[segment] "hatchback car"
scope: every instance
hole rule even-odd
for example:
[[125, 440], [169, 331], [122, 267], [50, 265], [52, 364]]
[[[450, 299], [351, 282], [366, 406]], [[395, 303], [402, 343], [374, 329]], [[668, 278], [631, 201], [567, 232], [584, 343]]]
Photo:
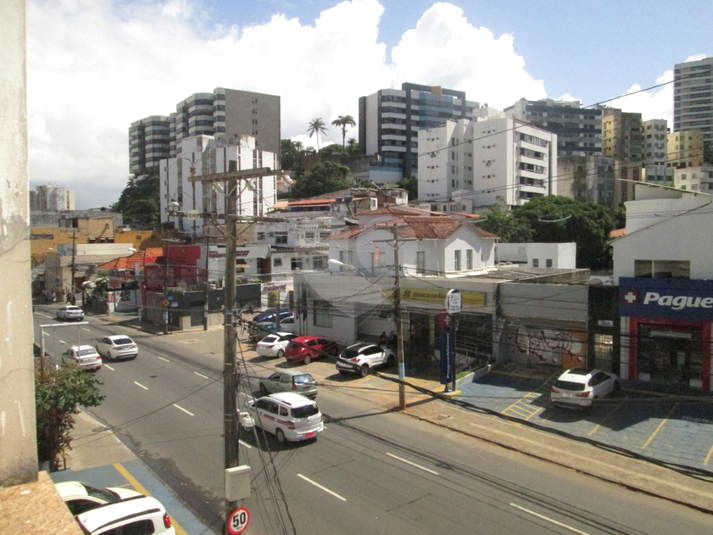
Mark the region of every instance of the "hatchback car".
[[260, 393], [265, 397], [268, 393], [283, 392], [294, 392], [313, 399], [317, 396], [317, 385], [313, 376], [308, 373], [290, 369], [275, 372], [269, 377], [260, 379], [259, 384]]
[[314, 359], [326, 355], [336, 355], [338, 348], [337, 342], [329, 341], [321, 337], [315, 336], [301, 336], [290, 341], [285, 350], [285, 357], [287, 361], [294, 362], [303, 362], [308, 365]]
[[100, 369], [102, 365], [101, 357], [93, 346], [85, 345], [76, 345], [70, 347], [67, 351], [62, 354], [62, 358], [63, 362], [73, 363], [79, 366], [80, 368], [92, 371], [96, 371]]
[[274, 435], [281, 444], [287, 441], [299, 441], [316, 438], [324, 429], [323, 421], [317, 403], [299, 394], [288, 392], [281, 392], [257, 399], [248, 401], [246, 408], [254, 421], [255, 425]]
[[395, 359], [394, 353], [391, 349], [374, 344], [366, 343], [356, 343], [346, 348], [341, 354], [336, 363], [336, 369], [341, 373], [359, 373], [362, 377], [367, 375], [370, 369], [383, 366], [393, 366]]
[[574, 407], [591, 407], [596, 401], [617, 393], [620, 388], [619, 379], [615, 374], [587, 368], [574, 368], [566, 371], [560, 376], [551, 389], [551, 401], [559, 405]]
[[113, 503], [108, 503], [76, 515], [75, 519], [85, 535], [120, 534], [137, 534], [176, 535], [170, 518], [164, 507], [154, 497], [138, 496]]
[[99, 354], [109, 359], [127, 358], [134, 359], [138, 356], [138, 348], [136, 344], [130, 337], [123, 335], [111, 335], [100, 339], [96, 344], [96, 349]]
[[83, 309], [78, 306], [70, 305], [66, 305], [59, 308], [56, 313], [56, 318], [59, 320], [80, 320], [84, 319], [84, 314]]
[[257, 343], [256, 351], [259, 356], [270, 357], [275, 357], [282, 358], [284, 355], [284, 350], [291, 340], [297, 337], [297, 335], [289, 332], [277, 332], [277, 333], [266, 335], [261, 341]]
[[56, 489], [73, 515], [76, 515], [105, 504], [110, 503], [116, 503], [125, 499], [131, 498], [143, 495], [131, 489], [119, 488], [97, 488], [82, 482], [76, 481], [68, 481], [64, 482], [55, 483]]

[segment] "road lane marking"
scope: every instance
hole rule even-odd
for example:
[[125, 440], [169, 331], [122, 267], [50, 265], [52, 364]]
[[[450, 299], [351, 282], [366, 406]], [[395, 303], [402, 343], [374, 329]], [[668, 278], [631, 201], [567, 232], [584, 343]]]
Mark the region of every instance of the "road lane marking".
[[241, 440], [237, 441], [242, 445], [248, 449], [252, 449], [252, 446], [248, 444]]
[[709, 462], [713, 453], [713, 447], [711, 447], [704, 461], [704, 465], [708, 465]]
[[610, 420], [610, 418], [623, 404], [623, 400], [619, 402], [619, 403], [611, 412], [607, 413], [604, 419], [591, 430], [588, 434], [588, 436], [591, 436], [595, 434], [601, 427], [603, 425]]
[[387, 452], [386, 454], [391, 457], [410, 465], [420, 469], [426, 471], [435, 475], [438, 475], [438, 472], [432, 470], [412, 462], [392, 454]]
[[104, 364], [104, 367], [113, 371], [115, 371], [115, 369], [110, 366], [106, 364]]
[[60, 343], [66, 345], [67, 343], [65, 341], [61, 340], [59, 340]]
[[200, 373], [194, 371], [194, 374], [199, 375], [197, 376], [204, 378], [204, 379], [208, 379], [210, 378]]
[[141, 384], [135, 381], [134, 380], [134, 384], [135, 384], [140, 387], [148, 391], [150, 389]]
[[195, 416], [194, 414], [178, 405], [179, 404], [173, 404], [173, 406], [179, 409], [187, 414], [191, 416]]
[[87, 328], [81, 328], [84, 330], [88, 332], [91, 332], [91, 330]]
[[530, 510], [513, 503], [510, 503], [510, 506], [520, 510], [536, 517], [573, 532], [582, 535], [590, 535], [586, 532], [582, 531], [570, 526]]
[[159, 359], [165, 361], [165, 362], [169, 362], [171, 361], [167, 359], [162, 357], [158, 357]]
[[[127, 481], [136, 491], [147, 496], [152, 496], [143, 485], [124, 467], [119, 463], [114, 463], [114, 467]], [[177, 523], [173, 517], [170, 518], [177, 535], [187, 535], [187, 532]]]
[[678, 407], [679, 403], [676, 403], [669, 412], [666, 416], [657, 427], [653, 434], [649, 438], [646, 442], [642, 447], [642, 449], [646, 449], [668, 420], [673, 413]]
[[297, 476], [310, 483], [311, 484], [324, 491], [343, 501], [347, 501], [346, 498], [345, 498], [341, 496], [321, 485], [304, 476], [301, 474], [297, 474]]

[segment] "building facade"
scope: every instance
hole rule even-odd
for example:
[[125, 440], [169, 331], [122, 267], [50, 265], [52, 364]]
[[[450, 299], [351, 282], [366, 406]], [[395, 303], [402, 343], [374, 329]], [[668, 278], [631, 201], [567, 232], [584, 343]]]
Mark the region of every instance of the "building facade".
[[382, 89], [371, 95], [359, 98], [359, 143], [362, 154], [379, 156], [380, 162], [371, 168], [371, 181], [378, 183], [395, 183], [404, 177], [418, 176], [418, 129], [435, 126], [449, 119], [472, 118], [479, 106], [477, 102], [467, 101], [465, 92], [411, 83], [403, 83], [400, 89]]
[[625, 162], [642, 163], [643, 158], [642, 114], [638, 113], [624, 112], [620, 109], [610, 108], [602, 108], [602, 156], [609, 157]]
[[674, 68], [674, 132], [697, 130], [702, 131], [704, 141], [709, 144], [713, 144], [713, 56], [700, 60], [676, 64]]
[[667, 151], [668, 155], [667, 166], [674, 168], [697, 167], [704, 165], [704, 136], [703, 131], [699, 130], [693, 131], [678, 131], [667, 134]]
[[36, 191], [30, 191], [30, 209], [34, 211], [60, 211], [75, 210], [75, 196], [74, 191], [59, 186], [47, 185], [37, 186]]
[[504, 110], [505, 116], [529, 122], [538, 127], [553, 133], [557, 135], [557, 153], [558, 157], [571, 156], [602, 156], [602, 110], [598, 109], [582, 108], [580, 101], [567, 101], [548, 99], [533, 101], [522, 99]]
[[557, 194], [576, 200], [592, 202], [604, 205], [611, 209], [616, 209], [615, 200], [615, 159], [601, 156], [567, 156], [557, 158]]
[[679, 189], [710, 194], [713, 194], [713, 166], [701, 166], [699, 167], [692, 167], [672, 169], [674, 173], [674, 187]]
[[280, 155], [280, 133], [281, 125], [279, 96], [216, 87], [212, 93], [196, 93], [176, 104], [176, 111], [167, 116], [152, 116], [133, 122], [129, 128], [130, 172], [137, 176], [145, 174], [152, 170], [157, 170], [161, 159], [180, 157], [182, 150], [182, 140], [191, 136], [208, 135], [234, 142], [241, 136], [253, 136], [256, 148]]

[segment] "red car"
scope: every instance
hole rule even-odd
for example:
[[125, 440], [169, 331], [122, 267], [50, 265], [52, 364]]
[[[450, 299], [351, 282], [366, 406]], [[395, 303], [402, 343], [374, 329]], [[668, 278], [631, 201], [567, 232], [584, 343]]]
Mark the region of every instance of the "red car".
[[327, 340], [321, 337], [315, 336], [300, 336], [292, 340], [285, 349], [285, 357], [287, 361], [294, 362], [303, 362], [308, 365], [314, 359], [326, 355], [336, 355], [338, 351], [338, 346], [336, 342]]

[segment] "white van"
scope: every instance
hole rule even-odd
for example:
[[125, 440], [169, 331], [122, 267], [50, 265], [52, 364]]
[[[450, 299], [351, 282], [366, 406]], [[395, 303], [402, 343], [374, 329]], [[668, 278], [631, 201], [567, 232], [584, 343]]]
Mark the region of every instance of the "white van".
[[280, 392], [254, 400], [248, 401], [246, 408], [257, 426], [270, 433], [274, 434], [280, 443], [287, 441], [300, 441], [316, 438], [324, 429], [323, 421], [317, 403], [299, 394], [288, 392]]

